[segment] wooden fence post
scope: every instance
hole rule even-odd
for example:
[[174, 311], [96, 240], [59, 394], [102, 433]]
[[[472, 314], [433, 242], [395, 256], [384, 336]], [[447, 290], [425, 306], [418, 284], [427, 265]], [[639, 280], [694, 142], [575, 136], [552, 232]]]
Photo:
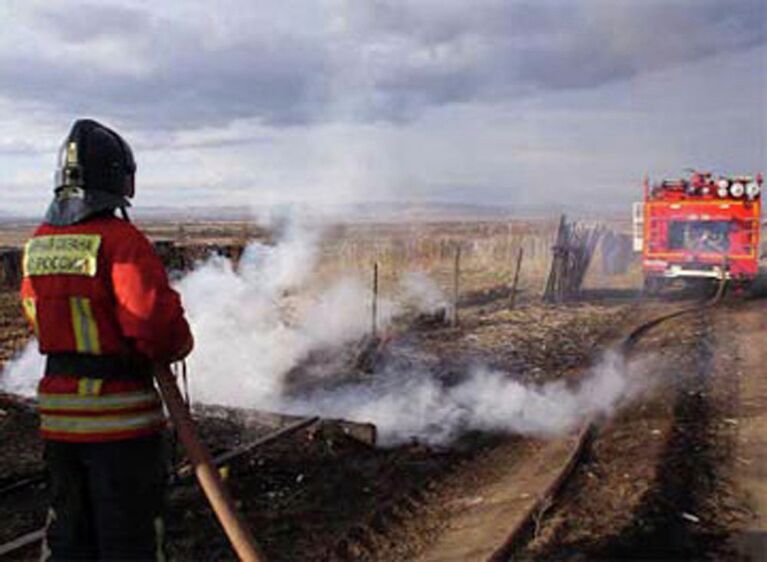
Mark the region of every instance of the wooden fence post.
[[520, 245], [517, 256], [515, 273], [513, 279], [509, 300], [509, 310], [513, 309], [515, 305], [517, 289], [523, 255], [524, 251], [524, 247]]
[[372, 305], [372, 328], [371, 332], [374, 339], [377, 335], [377, 327], [378, 305], [378, 282], [379, 266], [378, 262], [374, 262], [373, 269]]
[[461, 247], [459, 242], [456, 246], [454, 261], [453, 284], [453, 308], [452, 312], [451, 325], [455, 327], [459, 322], [458, 305], [459, 307], [459, 289], [460, 269]]

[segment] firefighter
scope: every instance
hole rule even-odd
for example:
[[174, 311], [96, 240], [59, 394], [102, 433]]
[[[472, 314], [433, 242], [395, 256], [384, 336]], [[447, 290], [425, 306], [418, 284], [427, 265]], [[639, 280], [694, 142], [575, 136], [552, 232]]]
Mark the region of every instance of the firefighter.
[[192, 338], [178, 294], [171, 288], [161, 262], [147, 238], [129, 222], [126, 210], [134, 193], [135, 165], [130, 147], [117, 133], [93, 120], [77, 120], [61, 147], [53, 200], [42, 223], [25, 246], [21, 295], [24, 312], [38, 339], [40, 352], [46, 356], [45, 372], [38, 388], [39, 410], [51, 501], [43, 559], [59, 560], [152, 560], [164, 557], [162, 508], [167, 469], [162, 431], [165, 424], [162, 405], [152, 380], [152, 365], [180, 360], [192, 350]]

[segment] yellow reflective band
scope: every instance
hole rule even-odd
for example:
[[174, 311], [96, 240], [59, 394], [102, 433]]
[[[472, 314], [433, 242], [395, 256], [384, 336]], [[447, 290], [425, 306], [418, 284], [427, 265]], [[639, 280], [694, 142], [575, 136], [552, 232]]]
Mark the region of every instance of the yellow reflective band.
[[97, 325], [93, 316], [91, 307], [90, 300], [86, 298], [76, 297], [70, 297], [70, 307], [72, 319], [72, 323], [75, 336], [77, 351], [83, 353], [100, 354], [100, 344]]
[[33, 327], [36, 336], [38, 334], [38, 329], [36, 307], [35, 299], [30, 297], [22, 298], [22, 305], [26, 316], [28, 321]]
[[98, 252], [101, 241], [101, 235], [55, 235], [35, 237], [28, 241], [25, 247], [23, 262], [23, 273], [25, 277], [62, 274], [67, 275], [79, 275], [91, 277], [96, 276], [98, 265]]
[[103, 384], [103, 379], [81, 378], [78, 382], [78, 394], [81, 396], [97, 396], [100, 394], [101, 388]]
[[117, 409], [140, 406], [144, 404], [149, 405], [160, 404], [159, 398], [155, 390], [102, 396], [83, 396], [67, 394], [53, 394], [41, 393], [38, 397], [38, 408], [49, 410], [102, 410]]
[[113, 416], [79, 417], [41, 414], [41, 430], [50, 431], [85, 434], [90, 433], [98, 433], [139, 429], [156, 425], [164, 420], [162, 412], [145, 412]]

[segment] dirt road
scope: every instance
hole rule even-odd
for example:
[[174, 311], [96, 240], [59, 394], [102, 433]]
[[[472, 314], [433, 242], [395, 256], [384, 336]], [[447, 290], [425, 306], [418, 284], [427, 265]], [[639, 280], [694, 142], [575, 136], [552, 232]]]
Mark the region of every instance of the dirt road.
[[534, 541], [518, 555], [520, 559], [573, 560], [731, 560], [757, 562], [767, 560], [767, 436], [767, 301], [731, 300], [713, 310], [677, 320], [658, 329], [642, 343], [640, 353], [655, 356], [654, 373], [658, 380], [655, 392], [634, 408], [628, 409], [605, 426], [594, 444], [591, 458], [579, 468], [559, 504], [547, 516]]
[[761, 300], [723, 311], [717, 318], [717, 328], [724, 336], [718, 340], [717, 355], [722, 357], [720, 364], [724, 375], [737, 380], [738, 408], [727, 422], [736, 429], [736, 437], [732, 454], [733, 480], [737, 493], [748, 511], [740, 529], [733, 535], [733, 543], [737, 553], [747, 560], [755, 561], [767, 559], [767, 301]]

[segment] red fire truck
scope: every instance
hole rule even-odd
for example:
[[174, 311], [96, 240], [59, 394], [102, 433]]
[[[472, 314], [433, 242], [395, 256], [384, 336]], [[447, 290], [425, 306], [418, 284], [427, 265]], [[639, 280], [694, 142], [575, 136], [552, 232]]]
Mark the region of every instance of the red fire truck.
[[757, 277], [759, 254], [760, 206], [763, 178], [760, 173], [755, 176], [718, 176], [711, 173], [692, 171], [688, 178], [668, 180], [653, 183], [644, 178], [644, 201], [634, 205], [634, 250], [642, 252], [645, 289], [654, 293], [674, 278], [688, 281], [725, 278], [740, 283], [748, 283]]

